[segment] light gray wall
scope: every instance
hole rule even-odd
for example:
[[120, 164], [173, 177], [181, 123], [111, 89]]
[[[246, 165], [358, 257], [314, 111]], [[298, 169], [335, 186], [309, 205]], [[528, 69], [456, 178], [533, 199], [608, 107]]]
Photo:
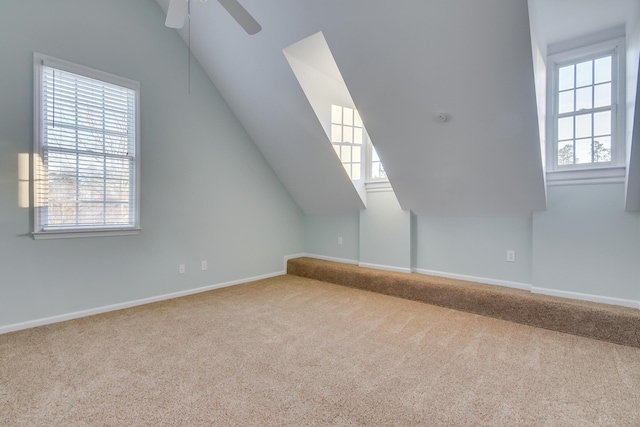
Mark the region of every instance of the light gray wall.
[[[532, 227], [531, 217], [472, 217], [418, 216], [417, 233], [417, 268], [439, 272], [472, 276], [527, 284], [531, 284], [531, 243]], [[506, 250], [516, 250], [516, 262], [506, 262]]]
[[[356, 262], [360, 259], [359, 252], [360, 243], [359, 230], [359, 213], [352, 214], [333, 214], [329, 215], [313, 214], [306, 214], [304, 219], [305, 231], [305, 252], [309, 254], [316, 255], [354, 262]], [[338, 244], [338, 237], [342, 237], [342, 245]]]
[[545, 212], [535, 212], [533, 219], [533, 285], [537, 287], [640, 301], [640, 213], [624, 211], [624, 184], [599, 185], [549, 187], [549, 210]]
[[360, 263], [410, 270], [411, 266], [411, 227], [410, 212], [402, 210], [395, 195], [391, 190], [382, 192], [371, 192], [367, 194], [367, 208], [360, 211]]
[[[406, 226], [394, 227], [380, 216], [382, 200], [369, 193], [369, 203], [374, 202], [360, 217], [360, 262], [399, 266], [400, 261], [392, 261], [391, 254], [404, 254], [412, 252], [413, 268], [420, 272], [459, 276], [470, 276], [476, 280], [527, 288], [568, 297], [588, 298], [616, 303], [640, 302], [640, 213], [624, 211], [624, 184], [549, 186], [548, 211], [534, 212], [532, 217], [499, 217], [415, 216], [411, 229], [411, 237], [406, 237]], [[328, 230], [353, 229], [357, 226], [353, 218], [340, 222], [339, 217], [333, 216]], [[327, 219], [322, 215], [306, 216], [306, 225], [326, 223]], [[324, 256], [338, 256], [337, 247], [327, 244], [321, 249]], [[516, 251], [516, 263], [506, 262], [506, 252], [509, 248]], [[374, 239], [368, 233], [377, 227], [385, 231]], [[316, 248], [311, 247], [307, 238], [306, 252], [313, 253]], [[393, 210], [395, 205], [391, 202], [387, 208]], [[403, 219], [395, 224], [404, 224]]]
[[[0, 326], [78, 311], [283, 271], [283, 256], [302, 252], [304, 245], [303, 215], [201, 68], [196, 63], [191, 66], [191, 95], [188, 91], [187, 49], [175, 31], [165, 28], [163, 12], [153, 0], [31, 0], [7, 0], [0, 2], [0, 192]], [[133, 236], [37, 241], [30, 239], [30, 211], [18, 207], [18, 155], [32, 150], [32, 53], [36, 51], [141, 82], [141, 234]], [[200, 261], [207, 259], [210, 268], [200, 272]], [[178, 264], [186, 264], [187, 274], [178, 275]]]

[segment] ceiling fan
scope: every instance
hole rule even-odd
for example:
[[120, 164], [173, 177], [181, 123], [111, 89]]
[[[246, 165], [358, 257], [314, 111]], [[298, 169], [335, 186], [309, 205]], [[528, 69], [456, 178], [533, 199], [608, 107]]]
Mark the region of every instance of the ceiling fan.
[[[249, 35], [257, 34], [262, 28], [260, 25], [246, 10], [237, 0], [217, 0]], [[185, 19], [189, 14], [191, 0], [170, 0], [165, 25], [171, 28], [183, 28]], [[193, 0], [203, 3], [208, 0]]]

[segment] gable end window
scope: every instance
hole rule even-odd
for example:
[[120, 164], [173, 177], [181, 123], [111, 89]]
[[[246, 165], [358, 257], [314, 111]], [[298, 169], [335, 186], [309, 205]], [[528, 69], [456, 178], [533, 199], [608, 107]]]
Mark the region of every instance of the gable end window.
[[139, 226], [139, 83], [36, 53], [34, 57], [34, 165], [33, 170], [34, 238], [77, 237], [138, 233]]
[[[624, 99], [623, 84], [624, 63], [622, 57], [624, 50], [622, 38], [549, 56], [548, 64], [549, 76], [548, 86], [549, 90], [548, 100], [552, 118], [548, 122], [548, 154], [547, 165], [550, 173], [570, 172], [581, 173], [583, 178], [591, 176], [622, 176], [624, 164], [624, 130], [623, 115], [620, 106]], [[608, 175], [603, 173], [607, 169], [613, 171]]]

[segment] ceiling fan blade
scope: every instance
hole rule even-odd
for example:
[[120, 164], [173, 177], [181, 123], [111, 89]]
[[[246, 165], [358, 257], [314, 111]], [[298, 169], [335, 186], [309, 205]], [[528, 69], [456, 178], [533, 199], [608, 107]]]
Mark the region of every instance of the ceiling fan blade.
[[172, 28], [182, 28], [184, 25], [185, 19], [188, 13], [188, 1], [184, 0], [170, 0], [165, 23], [166, 26]]
[[218, 0], [219, 2], [227, 11], [249, 35], [257, 34], [262, 28], [259, 23], [255, 20], [237, 0]]

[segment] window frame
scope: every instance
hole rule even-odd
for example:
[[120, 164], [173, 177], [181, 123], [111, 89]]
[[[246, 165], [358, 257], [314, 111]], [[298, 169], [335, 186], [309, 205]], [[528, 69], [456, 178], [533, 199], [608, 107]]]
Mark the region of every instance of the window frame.
[[[552, 185], [569, 184], [623, 182], [625, 173], [625, 137], [624, 116], [625, 88], [625, 56], [624, 37], [618, 37], [612, 39], [578, 47], [549, 55], [547, 63], [547, 125], [546, 134], [547, 145], [546, 149], [547, 181]], [[559, 74], [559, 69], [565, 66], [599, 58], [608, 54], [612, 55], [612, 77], [611, 81], [612, 89], [611, 115], [612, 119], [611, 128], [611, 162], [589, 163], [566, 165], [558, 165], [558, 137], [559, 102], [558, 98]], [[575, 111], [573, 117], [579, 115], [579, 111]], [[598, 109], [592, 107], [589, 111], [593, 112]]]
[[[33, 228], [32, 235], [34, 239], [67, 238], [130, 235], [138, 234], [140, 230], [140, 105], [140, 83], [136, 81], [46, 55], [34, 52], [33, 56], [34, 78], [34, 122], [33, 161], [31, 171], [31, 186], [33, 206]], [[44, 230], [42, 206], [38, 206], [39, 198], [39, 177], [42, 166], [39, 160], [44, 148], [43, 121], [43, 80], [45, 67], [53, 68], [103, 82], [129, 89], [135, 93], [134, 117], [135, 135], [133, 163], [134, 170], [129, 181], [133, 188], [133, 195], [131, 199], [135, 205], [130, 212], [135, 216], [129, 225], [99, 226], [95, 225], [82, 226], [78, 225]]]

